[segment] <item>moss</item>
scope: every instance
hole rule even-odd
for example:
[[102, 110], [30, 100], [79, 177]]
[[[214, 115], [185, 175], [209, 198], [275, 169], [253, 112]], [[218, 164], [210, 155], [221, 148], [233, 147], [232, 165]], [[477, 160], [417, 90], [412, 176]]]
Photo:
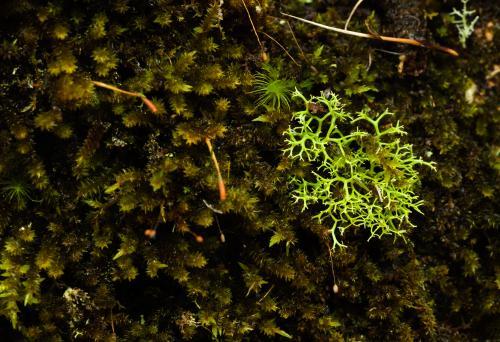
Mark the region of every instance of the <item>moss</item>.
[[[482, 0], [473, 5], [480, 18], [466, 48], [456, 60], [433, 51], [359, 40], [280, 19], [280, 10], [341, 28], [352, 7], [352, 1], [339, 1], [332, 7], [323, 2], [245, 0], [248, 14], [240, 0], [199, 2], [175, 0], [63, 1], [45, 2], [24, 0], [0, 2], [0, 92], [0, 181], [3, 190], [0, 199], [0, 330], [10, 336], [15, 329], [27, 340], [163, 340], [194, 339], [261, 340], [291, 337], [298, 340], [441, 340], [491, 339], [495, 332], [488, 323], [498, 320], [498, 270], [494, 267], [498, 249], [498, 136], [495, 64], [498, 54], [498, 6]], [[437, 161], [437, 173], [422, 169], [419, 196], [425, 200], [424, 215], [410, 215], [416, 227], [408, 236], [409, 243], [366, 239], [370, 236], [362, 229], [343, 238], [350, 249], [331, 253], [330, 226], [295, 208], [289, 197], [288, 177], [308, 176], [312, 166], [293, 163], [281, 153], [286, 144], [283, 134], [300, 104], [281, 105], [279, 110], [256, 105], [260, 94], [254, 93], [256, 76], [266, 72], [262, 58], [280, 73], [273, 79], [294, 83], [305, 95], [336, 91], [354, 112], [366, 107], [377, 114], [390, 107], [408, 132], [400, 144], [412, 144], [414, 153]], [[365, 18], [382, 33], [411, 34], [451, 47], [460, 46], [453, 25], [447, 16], [460, 2], [384, 1], [363, 3], [348, 27], [363, 31]], [[96, 80], [145, 96], [159, 109], [155, 112], [136, 98], [94, 86]], [[227, 191], [227, 200], [220, 201], [217, 173], [204, 140], [210, 138]], [[273, 37], [294, 58], [295, 62], [264, 32]], [[257, 43], [249, 15], [262, 43]]]

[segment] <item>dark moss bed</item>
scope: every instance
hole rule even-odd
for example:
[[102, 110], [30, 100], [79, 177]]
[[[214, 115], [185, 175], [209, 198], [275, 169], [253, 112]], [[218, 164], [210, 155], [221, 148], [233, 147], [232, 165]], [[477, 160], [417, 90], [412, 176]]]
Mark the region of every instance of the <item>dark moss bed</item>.
[[[270, 340], [329, 341], [420, 340], [459, 341], [500, 339], [500, 268], [498, 256], [500, 142], [499, 129], [500, 7], [493, 1], [471, 0], [468, 5], [480, 18], [463, 48], [449, 12], [462, 6], [459, 0], [363, 1], [349, 24], [349, 30], [416, 39], [458, 51], [458, 58], [433, 49], [355, 38], [282, 17], [283, 12], [342, 29], [356, 1], [269, 1], [265, 0], [187, 1], [162, 0], [6, 1], [0, 2], [0, 333], [1, 341], [91, 341]], [[291, 160], [282, 153], [286, 145], [283, 133], [302, 104], [293, 100], [277, 109], [260, 105], [255, 79], [270, 72], [308, 96], [326, 91], [338, 94], [350, 112], [366, 109], [378, 114], [388, 108], [409, 133], [400, 139], [412, 144], [415, 155], [436, 163], [436, 171], [420, 167], [420, 185], [414, 190], [425, 203], [410, 219], [416, 226], [403, 238], [373, 239], [364, 227], [352, 227], [341, 237], [347, 248], [332, 250], [331, 222], [318, 223], [314, 206], [304, 211], [291, 200], [290, 176], [310, 174], [312, 165]], [[213, 156], [217, 158], [227, 195], [221, 193]], [[101, 87], [97, 81], [140, 95], [131, 96]]]

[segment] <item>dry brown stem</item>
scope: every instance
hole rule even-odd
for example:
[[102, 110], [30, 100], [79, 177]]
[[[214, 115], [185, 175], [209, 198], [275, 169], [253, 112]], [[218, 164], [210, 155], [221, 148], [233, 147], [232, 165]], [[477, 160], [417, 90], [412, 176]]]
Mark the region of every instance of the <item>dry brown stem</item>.
[[446, 53], [455, 57], [459, 56], [458, 52], [450, 48], [444, 47], [437, 45], [431, 44], [424, 41], [407, 38], [401, 38], [385, 36], [377, 36], [372, 34], [353, 31], [348, 30], [329, 26], [318, 23], [305, 19], [288, 14], [282, 12], [281, 14], [288, 17], [301, 21], [305, 23], [319, 27], [339, 33], [345, 34], [362, 38], [366, 38], [375, 40], [379, 40], [389, 42], [398, 43], [422, 47], [428, 48], [440, 51]]

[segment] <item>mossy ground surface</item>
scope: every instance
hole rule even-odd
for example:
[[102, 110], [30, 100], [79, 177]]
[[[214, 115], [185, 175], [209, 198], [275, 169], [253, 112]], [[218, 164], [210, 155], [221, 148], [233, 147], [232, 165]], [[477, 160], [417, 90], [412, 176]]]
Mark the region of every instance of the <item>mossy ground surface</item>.
[[[457, 58], [429, 49], [390, 44], [341, 35], [281, 17], [283, 12], [342, 28], [355, 1], [268, 1], [264, 0], [188, 1], [160, 0], [76, 1], [6, 0], [0, 3], [0, 337], [14, 341], [86, 341], [275, 340], [291, 338], [298, 341], [449, 340], [500, 339], [500, 269], [498, 255], [500, 142], [499, 129], [500, 7], [493, 1], [472, 0], [468, 3], [480, 18], [464, 49], [449, 14], [461, 1], [364, 1], [348, 26], [352, 30], [420, 39], [458, 50]], [[330, 224], [313, 219], [314, 210], [302, 212], [291, 200], [290, 176], [308, 174], [312, 165], [289, 160], [281, 151], [286, 147], [283, 132], [289, 127], [293, 112], [303, 104], [292, 101], [278, 109], [260, 104], [253, 81], [267, 69], [275, 70], [284, 81], [275, 90], [293, 84], [308, 96], [331, 90], [340, 96], [350, 112], [367, 108], [378, 114], [389, 108], [409, 133], [401, 139], [412, 144], [415, 155], [436, 163], [436, 171], [420, 168], [421, 183], [416, 192], [426, 203], [411, 219], [415, 225], [405, 241], [388, 238], [367, 240], [369, 234], [361, 226], [342, 236], [347, 248], [331, 252]], [[95, 85], [94, 80], [147, 96], [157, 109], [154, 113], [139, 97], [126, 96]], [[228, 195], [221, 202], [216, 170], [205, 139], [212, 143]], [[260, 39], [258, 43], [249, 15]]]

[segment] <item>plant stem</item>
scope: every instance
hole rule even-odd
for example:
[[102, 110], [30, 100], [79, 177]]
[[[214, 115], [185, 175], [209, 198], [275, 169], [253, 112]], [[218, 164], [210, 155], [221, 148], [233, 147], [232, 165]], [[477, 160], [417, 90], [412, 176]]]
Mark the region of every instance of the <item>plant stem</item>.
[[299, 65], [297, 62], [285, 48], [282, 44], [281, 44], [274, 38], [265, 32], [261, 31], [261, 33], [262, 33], [269, 38], [279, 46], [290, 58], [294, 63], [296, 65], [300, 67], [300, 63]]
[[90, 81], [96, 86], [101, 87], [107, 89], [130, 96], [135, 97], [140, 97], [143, 102], [153, 113], [157, 113], [157, 108], [153, 103], [153, 102], [146, 98], [146, 96], [140, 93], [136, 92], [127, 91], [119, 88], [115, 86], [111, 85], [98, 81]]
[[358, 37], [397, 43], [406, 44], [416, 46], [429, 48], [437, 50], [448, 54], [456, 57], [459, 56], [458, 52], [450, 48], [440, 46], [428, 43], [424, 41], [417, 40], [408, 38], [401, 38], [385, 36], [376, 36], [371, 34], [353, 31], [348, 30], [329, 26], [318, 23], [305, 19], [281, 12], [282, 15], [319, 27], [339, 33], [350, 35]]
[[220, 200], [223, 201], [227, 198], [227, 195], [223, 179], [220, 170], [219, 165], [214, 152], [212, 146], [211, 142], [209, 138], [205, 138], [205, 141], [208, 147], [212, 159], [214, 163], [218, 179], [218, 186], [219, 190]]
[[264, 48], [261, 42], [258, 34], [252, 19], [249, 11], [244, 0], [241, 0], [242, 3], [246, 11], [250, 22], [256, 37], [259, 45], [261, 49], [262, 54], [264, 55], [265, 53]]
[[363, 1], [364, 0], [358, 0], [358, 1], [352, 9], [347, 20], [345, 24], [344, 29], [347, 30], [348, 26], [353, 15], [357, 9]]

